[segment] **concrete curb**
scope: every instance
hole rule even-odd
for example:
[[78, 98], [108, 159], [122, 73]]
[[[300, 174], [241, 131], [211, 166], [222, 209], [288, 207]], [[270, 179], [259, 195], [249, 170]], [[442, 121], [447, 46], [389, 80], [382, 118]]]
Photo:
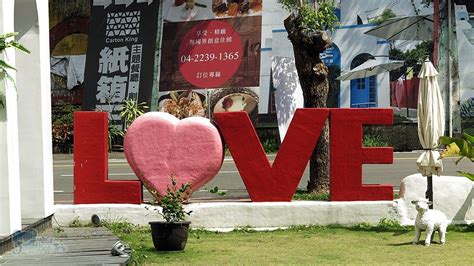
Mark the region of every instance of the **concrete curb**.
[[[210, 230], [227, 231], [237, 228], [248, 227], [256, 229], [265, 230], [301, 225], [328, 225], [332, 224], [349, 225], [364, 223], [376, 225], [382, 219], [401, 220], [400, 212], [397, 201], [332, 202], [314, 201], [295, 201], [291, 202], [265, 202], [261, 203], [241, 202], [229, 202], [195, 203], [187, 205], [185, 209], [194, 211], [189, 218], [192, 228], [201, 228]], [[74, 220], [88, 222], [93, 214], [97, 214], [102, 220], [115, 221], [126, 221], [138, 225], [147, 225], [151, 221], [163, 220], [156, 211], [144, 209], [146, 205], [118, 204], [91, 204], [89, 205], [56, 205], [55, 219], [58, 225], [67, 226]]]

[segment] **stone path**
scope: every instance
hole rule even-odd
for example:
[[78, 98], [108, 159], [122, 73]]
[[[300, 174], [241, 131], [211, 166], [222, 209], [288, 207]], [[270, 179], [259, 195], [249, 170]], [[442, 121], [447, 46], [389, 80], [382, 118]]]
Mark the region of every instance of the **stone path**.
[[110, 265], [126, 265], [129, 259], [128, 257], [112, 256], [110, 252], [115, 242], [119, 240], [111, 231], [106, 228], [100, 227], [91, 227], [69, 228], [64, 227], [63, 230], [53, 229], [49, 229], [32, 239], [23, 243], [15, 243], [15, 248], [0, 257], [0, 264], [10, 265], [101, 265], [105, 264]]

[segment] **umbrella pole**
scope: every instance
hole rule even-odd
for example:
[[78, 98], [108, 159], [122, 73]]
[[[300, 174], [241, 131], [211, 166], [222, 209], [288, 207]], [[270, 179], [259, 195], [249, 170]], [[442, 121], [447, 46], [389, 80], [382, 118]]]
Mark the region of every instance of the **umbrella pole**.
[[425, 197], [433, 204], [429, 205], [429, 209], [433, 209], [434, 204], [433, 201], [433, 187], [432, 176], [431, 174], [427, 176], [427, 191], [425, 193]]
[[406, 106], [407, 118], [409, 117], [409, 113], [408, 98], [408, 89], [407, 80], [405, 80], [405, 102]]
[[405, 74], [404, 83], [403, 81], [404, 87], [403, 85], [405, 99], [406, 109], [406, 116], [408, 119], [409, 115], [408, 100], [407, 80], [407, 77], [408, 73], [406, 69], [405, 70]]

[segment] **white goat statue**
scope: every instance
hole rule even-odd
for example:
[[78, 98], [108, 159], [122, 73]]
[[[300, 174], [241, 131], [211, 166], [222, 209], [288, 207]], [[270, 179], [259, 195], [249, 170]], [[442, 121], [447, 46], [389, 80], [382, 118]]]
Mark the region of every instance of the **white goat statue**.
[[415, 224], [415, 237], [413, 240], [413, 244], [416, 245], [419, 240], [421, 232], [426, 230], [425, 246], [429, 246], [433, 236], [434, 231], [438, 231], [440, 239], [441, 244], [445, 244], [445, 238], [448, 224], [449, 224], [448, 220], [445, 214], [438, 210], [432, 210], [428, 207], [433, 203], [425, 199], [421, 199], [412, 201], [418, 213], [416, 217]]

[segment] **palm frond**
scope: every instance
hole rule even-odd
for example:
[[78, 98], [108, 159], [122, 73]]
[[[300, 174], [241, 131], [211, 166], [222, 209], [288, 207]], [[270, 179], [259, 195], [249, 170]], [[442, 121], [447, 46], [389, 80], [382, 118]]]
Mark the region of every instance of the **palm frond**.
[[7, 63], [3, 60], [0, 59], [0, 68], [5, 69], [9, 69], [16, 70], [15, 68]]
[[12, 32], [8, 33], [5, 34], [1, 35], [0, 34], [0, 39], [5, 39], [16, 36], [17, 34], [18, 36], [18, 32]]
[[15, 41], [12, 41], [8, 43], [11, 45], [11, 46], [16, 48], [24, 52], [29, 54], [31, 52], [28, 49], [21, 44]]

